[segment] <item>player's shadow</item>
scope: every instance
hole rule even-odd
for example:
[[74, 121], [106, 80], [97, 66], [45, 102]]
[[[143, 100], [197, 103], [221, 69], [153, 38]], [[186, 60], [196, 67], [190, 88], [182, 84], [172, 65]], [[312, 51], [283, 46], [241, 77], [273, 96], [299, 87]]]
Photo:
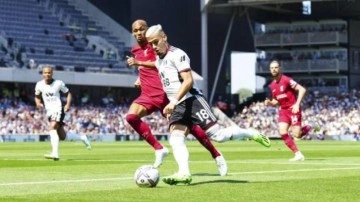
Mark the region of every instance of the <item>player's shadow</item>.
[[191, 183], [190, 186], [193, 186], [205, 184], [218, 183], [216, 184], [221, 183], [236, 184], [245, 183], [249, 183], [249, 181], [241, 180], [224, 179], [223, 179], [219, 180], [211, 180], [207, 181], [195, 182]]
[[219, 174], [211, 173], [195, 173], [197, 174], [192, 174], [192, 176], [219, 176]]
[[[216, 179], [218, 180], [213, 180], [198, 182], [192, 183], [189, 185], [198, 185], [214, 183], [232, 183], [236, 184], [241, 183], [249, 183], [249, 181], [241, 180], [225, 179]], [[207, 173], [195, 173], [197, 174], [192, 174], [192, 176], [213, 176], [220, 177], [219, 174]]]

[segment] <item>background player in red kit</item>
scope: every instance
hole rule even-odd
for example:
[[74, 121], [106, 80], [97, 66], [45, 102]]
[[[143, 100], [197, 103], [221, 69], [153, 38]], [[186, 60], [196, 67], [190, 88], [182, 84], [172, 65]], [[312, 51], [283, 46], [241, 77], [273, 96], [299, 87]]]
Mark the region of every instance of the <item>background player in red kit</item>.
[[272, 96], [272, 100], [266, 99], [265, 101], [265, 105], [270, 106], [275, 106], [279, 105], [279, 109], [278, 128], [280, 134], [285, 143], [295, 154], [294, 158], [290, 159], [290, 161], [302, 161], [306, 158], [304, 156], [297, 147], [295, 143], [288, 133], [290, 126], [292, 130], [292, 135], [296, 137], [296, 138], [300, 138], [307, 134], [312, 127], [307, 125], [301, 128], [302, 119], [301, 108], [301, 103], [306, 93], [306, 89], [291, 78], [281, 73], [280, 61], [274, 60], [270, 62], [270, 70], [273, 80], [270, 85], [270, 89]]
[[[137, 66], [139, 71], [139, 77], [135, 84], [136, 87], [141, 87], [141, 95], [133, 101], [126, 117], [127, 122], [132, 126], [134, 130], [142, 136], [155, 150], [155, 160], [154, 167], [160, 166], [165, 156], [168, 156], [169, 150], [161, 144], [151, 132], [151, 130], [149, 126], [140, 119], [157, 110], [162, 111], [165, 106], [169, 103], [169, 101], [163, 89], [158, 72], [156, 68], [148, 68], [155, 66], [156, 54], [152, 48], [147, 42], [145, 37], [145, 33], [148, 28], [146, 21], [140, 19], [133, 22], [132, 27], [132, 33], [138, 44], [133, 47], [131, 51], [134, 57], [128, 57], [127, 62], [129, 66]], [[206, 149], [208, 149], [218, 165], [219, 172], [222, 176], [227, 174], [227, 167], [226, 162], [222, 155], [217, 151], [204, 131], [198, 126], [194, 125], [190, 131]]]

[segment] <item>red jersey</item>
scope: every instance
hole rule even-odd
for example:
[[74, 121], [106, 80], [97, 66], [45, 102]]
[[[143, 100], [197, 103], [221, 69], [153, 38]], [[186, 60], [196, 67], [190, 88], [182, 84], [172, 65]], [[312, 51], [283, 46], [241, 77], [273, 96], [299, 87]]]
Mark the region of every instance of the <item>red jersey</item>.
[[296, 103], [297, 97], [297, 93], [295, 89], [296, 85], [297, 87], [297, 82], [295, 81], [291, 78], [287, 76], [283, 75], [282, 74], [280, 78], [277, 82], [277, 80], [273, 80], [270, 85], [270, 89], [271, 91], [272, 97], [278, 101], [281, 109], [287, 109]]
[[[164, 92], [157, 68], [153, 68], [141, 66], [138, 67], [139, 72], [139, 76], [141, 84], [141, 93], [150, 96], [156, 96], [164, 94]], [[155, 61], [156, 59], [156, 53], [149, 44], [146, 44], [146, 45], [142, 47], [136, 44], [133, 48], [132, 46], [131, 52], [134, 56], [135, 59], [139, 61]]]

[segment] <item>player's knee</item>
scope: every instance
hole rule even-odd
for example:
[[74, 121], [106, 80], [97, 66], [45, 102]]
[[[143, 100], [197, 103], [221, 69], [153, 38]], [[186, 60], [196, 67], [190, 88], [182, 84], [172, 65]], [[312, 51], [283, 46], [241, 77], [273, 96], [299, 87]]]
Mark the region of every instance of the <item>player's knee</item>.
[[213, 141], [221, 143], [226, 141], [226, 137], [225, 136], [222, 132], [222, 127], [218, 124], [216, 124], [214, 125], [207, 130], [206, 132], [209, 138]]
[[135, 122], [139, 120], [139, 117], [137, 115], [133, 114], [127, 114], [125, 118], [126, 120], [130, 125]]

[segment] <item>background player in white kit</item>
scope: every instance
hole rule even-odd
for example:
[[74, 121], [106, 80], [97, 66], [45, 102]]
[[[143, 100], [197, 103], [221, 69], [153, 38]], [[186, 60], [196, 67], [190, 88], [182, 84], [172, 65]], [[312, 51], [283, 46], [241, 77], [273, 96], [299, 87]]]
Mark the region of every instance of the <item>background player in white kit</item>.
[[[35, 88], [35, 104], [39, 111], [42, 111], [45, 105], [46, 115], [48, 118], [50, 123], [49, 130], [50, 139], [52, 150], [51, 154], [45, 154], [44, 157], [50, 159], [59, 160], [59, 140], [66, 140], [66, 133], [64, 129], [64, 125], [63, 121], [65, 114], [64, 112], [68, 112], [70, 108], [72, 100], [72, 95], [67, 87], [63, 81], [53, 79], [53, 69], [51, 65], [43, 65], [42, 72], [43, 80], [37, 82]], [[90, 143], [86, 135], [81, 135], [80, 138], [84, 143], [88, 149], [92, 149]], [[66, 103], [63, 107], [61, 102], [60, 91], [66, 95]]]
[[163, 112], [169, 118], [170, 132], [169, 142], [173, 150], [173, 154], [179, 168], [178, 172], [173, 175], [162, 178], [164, 182], [172, 185], [180, 183], [188, 184], [192, 181], [189, 166], [189, 154], [185, 142], [185, 137], [188, 132], [188, 128], [194, 124], [200, 126], [208, 135], [211, 139], [218, 142], [222, 142], [230, 140], [242, 139], [246, 137], [258, 142], [266, 147], [270, 147], [270, 140], [255, 129], [245, 129], [235, 126], [224, 128], [219, 125], [216, 118], [202, 94], [195, 86], [191, 71], [190, 60], [186, 53], [180, 49], [169, 45], [167, 41], [167, 37], [162, 29], [161, 25], [150, 26], [146, 33], [147, 40], [151, 45], [157, 54], [155, 65], [158, 70], [164, 89], [170, 102], [164, 109]]

